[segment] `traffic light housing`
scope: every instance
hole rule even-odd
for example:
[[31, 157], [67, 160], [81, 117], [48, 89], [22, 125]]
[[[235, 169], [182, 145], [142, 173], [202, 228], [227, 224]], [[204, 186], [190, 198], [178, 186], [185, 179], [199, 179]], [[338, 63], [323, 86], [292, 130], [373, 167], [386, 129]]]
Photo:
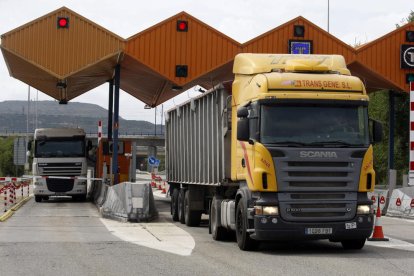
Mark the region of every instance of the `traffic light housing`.
[[188, 75], [188, 66], [186, 65], [176, 65], [175, 72], [175, 76], [178, 77], [187, 77]]
[[182, 20], [177, 20], [177, 31], [180, 32], [188, 32], [188, 21]]
[[406, 76], [406, 83], [414, 82], [414, 73], [407, 73]]
[[69, 28], [69, 18], [67, 17], [58, 17], [57, 20], [57, 27], [58, 29], [65, 28], [65, 29]]
[[306, 28], [302, 25], [294, 25], [294, 37], [304, 37], [305, 29]]
[[414, 31], [406, 31], [406, 42], [414, 42]]

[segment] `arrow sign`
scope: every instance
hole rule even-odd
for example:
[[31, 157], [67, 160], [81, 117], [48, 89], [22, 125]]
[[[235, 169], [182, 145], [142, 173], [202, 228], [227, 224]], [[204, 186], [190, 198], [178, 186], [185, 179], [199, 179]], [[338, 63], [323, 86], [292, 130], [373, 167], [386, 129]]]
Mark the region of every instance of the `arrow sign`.
[[148, 163], [153, 166], [153, 164], [154, 166], [156, 162], [156, 158], [152, 156], [151, 155], [148, 159]]
[[401, 202], [400, 198], [397, 198], [396, 203], [397, 206], [401, 206]]
[[380, 204], [385, 204], [385, 197], [383, 196], [381, 196], [380, 200]]
[[372, 194], [371, 200], [374, 202], [376, 202], [376, 197], [373, 195]]
[[414, 199], [412, 199], [410, 205], [411, 208], [414, 208]]

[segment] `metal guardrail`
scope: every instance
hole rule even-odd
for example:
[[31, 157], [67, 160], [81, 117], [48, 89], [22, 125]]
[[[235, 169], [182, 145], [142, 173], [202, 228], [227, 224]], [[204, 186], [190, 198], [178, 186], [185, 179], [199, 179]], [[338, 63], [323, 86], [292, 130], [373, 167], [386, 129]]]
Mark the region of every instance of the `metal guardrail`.
[[[123, 132], [125, 133], [120, 133], [118, 134], [119, 138], [147, 138], [160, 139], [164, 139], [165, 135], [164, 134], [160, 134], [148, 133], [138, 133], [131, 132], [133, 133]], [[26, 135], [30, 138], [34, 137], [33, 136], [33, 133], [20, 132], [0, 132], [0, 137], [26, 137]], [[86, 133], [87, 138], [97, 138], [97, 133]], [[104, 132], [104, 137], [106, 137], [105, 133]]]

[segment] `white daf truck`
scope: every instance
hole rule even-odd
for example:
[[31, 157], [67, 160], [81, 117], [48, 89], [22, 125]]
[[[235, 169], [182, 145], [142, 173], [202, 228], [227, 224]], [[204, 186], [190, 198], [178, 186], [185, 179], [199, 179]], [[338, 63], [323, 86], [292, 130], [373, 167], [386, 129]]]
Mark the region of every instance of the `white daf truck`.
[[87, 190], [87, 183], [86, 179], [87, 171], [87, 164], [86, 155], [87, 151], [86, 144], [86, 136], [84, 130], [79, 128], [43, 128], [35, 130], [34, 137], [33, 162], [32, 166], [34, 178], [34, 194], [36, 203], [49, 199], [49, 196], [71, 196], [75, 199], [82, 200], [86, 200]]

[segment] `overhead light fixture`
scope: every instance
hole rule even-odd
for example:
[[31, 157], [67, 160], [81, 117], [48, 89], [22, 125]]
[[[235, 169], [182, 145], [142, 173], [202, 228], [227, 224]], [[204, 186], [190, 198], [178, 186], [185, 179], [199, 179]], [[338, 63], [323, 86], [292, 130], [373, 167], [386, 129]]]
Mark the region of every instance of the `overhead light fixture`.
[[173, 84], [172, 89], [173, 91], [177, 92], [182, 90], [184, 88], [182, 86], [174, 85]]
[[144, 109], [151, 109], [152, 107], [150, 105], [146, 104], [144, 105]]
[[63, 81], [58, 81], [56, 85], [57, 88], [60, 89], [65, 89], [67, 86], [65, 82]]
[[59, 101], [60, 106], [61, 105], [66, 104], [68, 103], [67, 99], [62, 99], [60, 100]]

